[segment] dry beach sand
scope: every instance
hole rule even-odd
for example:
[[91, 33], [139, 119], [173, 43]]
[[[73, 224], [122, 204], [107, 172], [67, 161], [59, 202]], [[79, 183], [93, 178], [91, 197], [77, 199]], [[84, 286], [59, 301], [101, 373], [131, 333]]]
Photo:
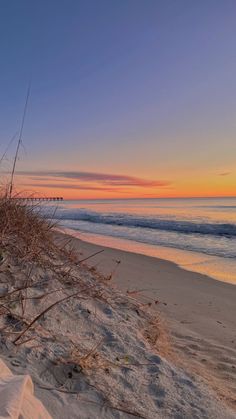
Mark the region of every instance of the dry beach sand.
[[[236, 417], [231, 405], [226, 405], [203, 379], [195, 375], [185, 364], [186, 359], [205, 358], [204, 366], [217, 361], [231, 368], [235, 359], [235, 346], [233, 342], [233, 319], [229, 312], [233, 307], [234, 288], [203, 277], [182, 270], [173, 264], [139, 255], [108, 249], [82, 264], [77, 262], [102, 248], [73, 239], [69, 246], [74, 248], [69, 265], [66, 258], [51, 255], [50, 265], [34, 265], [28, 261], [19, 264], [19, 260], [6, 251], [0, 268], [1, 288], [1, 310], [0, 325], [1, 329], [0, 356], [15, 374], [30, 374], [35, 385], [36, 396], [42, 401], [53, 418], [62, 419], [129, 418], [133, 417], [154, 418], [194, 418], [219, 419]], [[167, 319], [166, 325], [172, 332], [176, 353], [170, 348], [158, 311]], [[62, 249], [66, 244], [68, 236], [58, 234], [56, 240]], [[233, 386], [233, 369], [228, 372], [228, 387]], [[227, 311], [224, 306], [218, 311], [218, 303], [224, 304], [227, 299]], [[155, 299], [159, 302], [149, 306]], [[141, 293], [133, 292], [145, 288]], [[195, 293], [190, 298], [194, 287]]]
[[236, 405], [236, 286], [215, 280], [207, 276], [180, 268], [174, 263], [152, 257], [96, 245], [82, 240], [74, 239], [76, 244], [85, 257], [104, 248], [105, 252], [96, 256], [88, 263], [97, 268], [106, 275], [113, 271], [117, 260], [121, 262], [114, 272], [112, 284], [124, 292], [131, 291], [133, 295], [145, 304], [152, 302], [152, 309], [157, 310], [162, 314], [162, 322], [169, 334], [172, 352], [168, 354], [175, 357], [175, 361], [203, 377], [207, 382], [218, 394], [224, 400], [235, 409]]

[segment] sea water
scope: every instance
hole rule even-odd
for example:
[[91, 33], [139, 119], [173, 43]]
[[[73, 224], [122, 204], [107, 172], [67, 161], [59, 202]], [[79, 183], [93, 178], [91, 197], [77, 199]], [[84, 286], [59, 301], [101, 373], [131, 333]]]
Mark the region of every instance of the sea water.
[[73, 234], [78, 236], [85, 240], [108, 246], [170, 260], [188, 269], [207, 274], [217, 279], [236, 284], [236, 198], [210, 198], [160, 199], [87, 200], [64, 201], [56, 206], [56, 211], [54, 205], [48, 205], [46, 210], [49, 217], [57, 219], [61, 225]]

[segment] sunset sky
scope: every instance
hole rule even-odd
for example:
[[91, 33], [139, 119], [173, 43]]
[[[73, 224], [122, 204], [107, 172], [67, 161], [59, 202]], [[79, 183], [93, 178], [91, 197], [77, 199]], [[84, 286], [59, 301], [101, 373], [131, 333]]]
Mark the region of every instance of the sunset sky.
[[[62, 196], [66, 198], [108, 198], [206, 196], [236, 196], [236, 0], [56, 0], [17, 0], [5, 1], [1, 3], [0, 24], [1, 75], [0, 80], [0, 159], [13, 135], [19, 130], [27, 87], [31, 77], [32, 84], [21, 149], [17, 166], [16, 190], [35, 194]], [[17, 136], [0, 167], [1, 183], [7, 182], [16, 144]]]

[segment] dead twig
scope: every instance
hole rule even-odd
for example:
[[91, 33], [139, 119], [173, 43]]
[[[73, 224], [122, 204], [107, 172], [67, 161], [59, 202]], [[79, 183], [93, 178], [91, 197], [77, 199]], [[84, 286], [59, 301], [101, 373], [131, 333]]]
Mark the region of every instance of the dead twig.
[[77, 262], [77, 265], [95, 256], [105, 251], [105, 249], [98, 251], [83, 259]]
[[[64, 297], [59, 300], [55, 302], [49, 306], [35, 317], [28, 325], [13, 342], [15, 344], [32, 326], [36, 321], [50, 310], [60, 303], [65, 301], [71, 298], [73, 298], [79, 295], [82, 291], [81, 290], [68, 296]], [[86, 289], [91, 288], [93, 287], [86, 287]]]
[[81, 397], [78, 392], [79, 391], [72, 391], [61, 388], [53, 387], [49, 387], [38, 384], [38, 387], [45, 390], [62, 392], [63, 393], [77, 395], [80, 400], [85, 402], [95, 404], [95, 405], [104, 406], [113, 410], [119, 411], [123, 413], [129, 414], [129, 415], [143, 419], [149, 419], [140, 413], [127, 409], [121, 407], [115, 406], [107, 402], [106, 402], [102, 405], [100, 404], [102, 403], [96, 402], [96, 401]]
[[70, 298], [77, 296], [80, 293], [78, 292], [75, 293], [69, 296], [67, 296], [57, 301], [49, 306], [33, 319], [22, 333], [13, 341], [14, 344], [25, 334], [28, 329], [32, 327], [32, 326], [36, 321], [50, 310], [55, 306], [60, 303], [69, 299]]

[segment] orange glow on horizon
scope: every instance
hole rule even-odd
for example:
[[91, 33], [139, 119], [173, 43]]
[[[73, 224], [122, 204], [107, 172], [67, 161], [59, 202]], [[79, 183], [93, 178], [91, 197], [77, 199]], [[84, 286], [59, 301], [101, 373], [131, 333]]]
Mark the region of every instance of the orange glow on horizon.
[[79, 185], [73, 185], [73, 183], [69, 183], [65, 188], [61, 187], [55, 187], [47, 186], [47, 182], [42, 186], [34, 186], [34, 182], [26, 187], [21, 186], [19, 181], [15, 189], [20, 196], [27, 196], [32, 195], [41, 196], [62, 197], [69, 200], [84, 199], [107, 199], [158, 198], [211, 197], [231, 197], [236, 195], [235, 180], [224, 178], [206, 182], [206, 179], [193, 179], [189, 178], [188, 181], [177, 182], [172, 185], [162, 188], [133, 186], [131, 187], [116, 187], [110, 188], [103, 188], [96, 190], [97, 184], [95, 183], [87, 185], [87, 190], [85, 184], [81, 190]]
[[156, 198], [227, 197], [231, 197], [236, 196], [236, 173], [234, 169], [230, 171], [206, 172], [197, 173], [192, 170], [188, 172], [183, 169], [178, 172], [171, 171], [172, 177], [167, 178], [167, 174], [162, 171], [156, 175], [153, 173], [147, 177], [141, 172], [138, 177], [134, 174], [125, 174], [78, 171], [74, 170], [68, 171], [27, 171], [17, 172], [15, 179], [15, 192], [22, 196], [61, 197], [68, 200], [85, 199], [121, 199]]

